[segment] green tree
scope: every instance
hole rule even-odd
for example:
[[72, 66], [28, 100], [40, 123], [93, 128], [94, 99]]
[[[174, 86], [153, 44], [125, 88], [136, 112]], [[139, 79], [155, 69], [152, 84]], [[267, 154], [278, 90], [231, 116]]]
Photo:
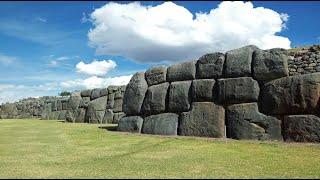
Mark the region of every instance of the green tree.
[[58, 94], [61, 96], [67, 96], [71, 95], [71, 92], [66, 91], [62, 91], [62, 92]]

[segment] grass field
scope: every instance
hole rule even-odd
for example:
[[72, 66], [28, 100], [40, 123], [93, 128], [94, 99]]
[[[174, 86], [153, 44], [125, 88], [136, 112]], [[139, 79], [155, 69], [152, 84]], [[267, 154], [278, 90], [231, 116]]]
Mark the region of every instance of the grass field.
[[238, 178], [320, 178], [320, 145], [290, 143], [246, 141], [225, 140], [185, 137], [165, 137], [146, 135], [137, 135], [110, 131], [98, 127], [101, 125], [78, 124], [66, 123], [55, 121], [25, 120], [0, 120], [0, 178]]

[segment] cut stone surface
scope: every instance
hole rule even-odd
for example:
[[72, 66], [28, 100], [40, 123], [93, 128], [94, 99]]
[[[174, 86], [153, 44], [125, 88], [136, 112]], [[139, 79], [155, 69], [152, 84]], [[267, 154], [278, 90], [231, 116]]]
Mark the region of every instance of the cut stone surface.
[[268, 114], [278, 114], [282, 115], [289, 114], [317, 114], [319, 109], [318, 102], [319, 104], [320, 90], [320, 73], [314, 73], [310, 74], [300, 75], [286, 77], [267, 82], [261, 90], [261, 97], [259, 101], [261, 110], [261, 112]]
[[192, 83], [191, 89], [192, 99], [194, 102], [201, 101], [213, 101], [213, 89], [215, 82], [215, 80], [213, 79], [201, 79], [197, 80], [193, 80]]
[[177, 114], [171, 113], [162, 113], [164, 114], [153, 115], [146, 117], [143, 124], [143, 128], [142, 132], [146, 134], [166, 135], [177, 135], [178, 121], [179, 116]]
[[191, 80], [195, 79], [196, 68], [195, 63], [196, 65], [196, 61], [192, 61], [190, 62], [186, 62], [178, 64], [173, 65], [169, 67], [168, 66], [167, 73], [167, 81], [170, 82], [176, 81]]
[[143, 119], [139, 116], [131, 116], [127, 117], [122, 117], [119, 121], [118, 127], [118, 131], [128, 132], [137, 133], [141, 133], [142, 126], [143, 122]]
[[258, 108], [257, 103], [245, 103], [241, 104], [237, 104], [233, 105], [227, 107], [226, 111], [227, 133], [227, 138], [240, 139], [269, 140], [282, 140], [281, 129], [281, 121], [276, 118], [271, 116], [267, 116], [259, 112]]
[[118, 124], [121, 118], [125, 116], [126, 115], [122, 112], [118, 112], [120, 113], [114, 113], [114, 115], [112, 123], [114, 124]]
[[108, 89], [106, 88], [101, 88], [100, 91], [100, 97], [105, 96], [109, 95], [108, 94]]
[[115, 99], [114, 104], [114, 106], [113, 111], [116, 112], [121, 112], [122, 111], [123, 99]]
[[260, 50], [255, 46], [253, 45], [249, 45], [244, 47], [232, 50], [227, 52], [226, 55], [225, 65], [224, 74], [225, 77], [244, 77], [251, 76], [251, 65], [253, 52], [256, 50]]
[[100, 97], [100, 93], [101, 89], [97, 88], [95, 89], [93, 89], [91, 93], [90, 99], [92, 100], [96, 99]]
[[113, 93], [111, 94], [109, 94], [108, 97], [107, 108], [110, 109], [114, 108], [114, 102], [115, 104], [114, 99], [114, 95], [116, 94]]
[[107, 109], [105, 112], [104, 118], [103, 122], [109, 123], [109, 124], [113, 123], [113, 120], [114, 114], [112, 109]]
[[166, 100], [169, 83], [161, 83], [163, 84], [154, 85], [149, 87], [147, 91], [145, 99], [142, 108], [144, 113], [149, 115], [152, 114], [158, 114], [164, 112], [166, 109]]
[[260, 89], [257, 81], [256, 81], [250, 77], [242, 77], [238, 78], [218, 79], [217, 92], [217, 96], [219, 103], [224, 104], [234, 104], [239, 103], [254, 102], [258, 101], [259, 93]]
[[123, 101], [123, 112], [128, 115], [134, 115], [139, 114], [141, 113], [141, 109], [144, 99], [147, 89], [148, 89], [148, 85], [145, 79], [144, 73], [138, 73], [134, 74], [126, 88]]
[[150, 86], [166, 82], [166, 78], [167, 68], [162, 66], [158, 67], [153, 67], [149, 69], [145, 72], [146, 80], [149, 86]]
[[288, 116], [285, 116], [283, 122], [283, 134], [285, 141], [307, 142], [320, 142], [320, 118], [316, 116], [312, 115], [292, 115]]
[[224, 123], [225, 113], [224, 108], [215, 104], [211, 102], [195, 102], [192, 104], [192, 108], [190, 112], [185, 112], [181, 113], [180, 118], [179, 130], [179, 134], [185, 136], [195, 136], [212, 137], [219, 138], [224, 137], [225, 131], [225, 121]]
[[190, 101], [189, 92], [191, 84], [192, 81], [181, 81], [177, 82], [173, 82], [170, 84], [169, 93], [169, 99], [168, 108], [170, 112], [179, 112], [188, 111], [190, 107]]
[[222, 53], [216, 52], [218, 53], [207, 54], [199, 58], [199, 59], [197, 62], [197, 77], [201, 79], [204, 79], [217, 78], [221, 77], [223, 72], [223, 66], [225, 59], [225, 55]]
[[107, 101], [107, 96], [106, 96], [96, 99], [89, 102], [88, 107], [86, 114], [85, 121], [89, 123], [101, 123], [103, 120], [106, 107]]
[[90, 97], [91, 95], [91, 91], [93, 90], [89, 89], [87, 90], [85, 90], [81, 92], [81, 96], [84, 97]]
[[266, 50], [264, 51], [260, 50], [256, 50], [253, 54], [253, 58], [252, 62], [253, 68], [253, 77], [259, 81], [263, 81], [264, 82], [269, 81], [283, 77], [288, 76], [289, 72], [288, 71], [288, 57], [286, 54], [284, 49], [275, 48], [275, 49]]

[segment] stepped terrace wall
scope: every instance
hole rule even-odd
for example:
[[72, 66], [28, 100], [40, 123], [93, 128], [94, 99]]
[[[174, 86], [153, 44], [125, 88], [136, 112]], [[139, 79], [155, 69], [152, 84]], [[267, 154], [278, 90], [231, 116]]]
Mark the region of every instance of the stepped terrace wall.
[[167, 135], [200, 136], [205, 137], [243, 139], [299, 141], [320, 142], [319, 98], [320, 94], [320, 73], [309, 72], [303, 75], [290, 73], [288, 66], [289, 57], [287, 51], [279, 48], [267, 50], [262, 50], [252, 45], [222, 53], [212, 53], [204, 55], [197, 60], [173, 65], [169, 67], [153, 67], [144, 72], [135, 73], [124, 91], [123, 110], [126, 115], [119, 120], [118, 130], [121, 131], [150, 134]]

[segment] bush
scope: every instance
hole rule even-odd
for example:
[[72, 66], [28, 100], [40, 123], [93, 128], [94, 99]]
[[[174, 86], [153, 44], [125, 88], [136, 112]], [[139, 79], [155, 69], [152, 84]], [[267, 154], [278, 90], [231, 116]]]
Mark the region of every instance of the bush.
[[71, 92], [64, 91], [59, 94], [61, 96], [67, 96], [71, 95]]

